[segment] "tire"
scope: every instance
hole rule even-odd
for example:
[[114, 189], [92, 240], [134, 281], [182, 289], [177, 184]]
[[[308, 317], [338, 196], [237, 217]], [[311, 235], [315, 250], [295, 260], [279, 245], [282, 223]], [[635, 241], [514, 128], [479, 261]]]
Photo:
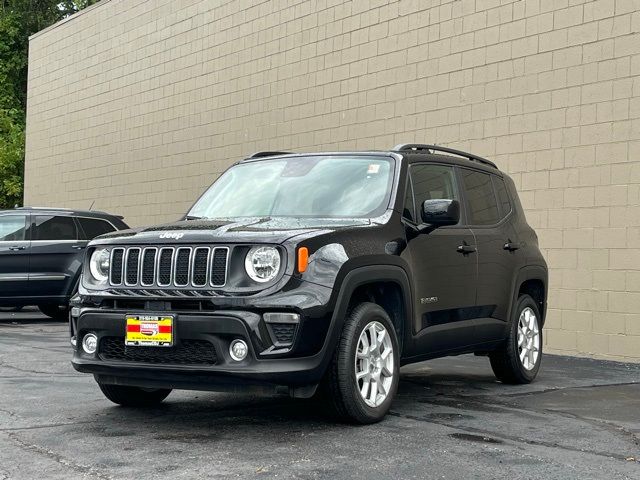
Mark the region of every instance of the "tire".
[[38, 306], [39, 310], [45, 315], [55, 320], [62, 321], [68, 320], [69, 307], [53, 304], [43, 304]]
[[[334, 411], [341, 420], [359, 424], [370, 424], [382, 420], [388, 411], [396, 393], [399, 380], [399, 348], [394, 326], [385, 310], [373, 303], [362, 303], [355, 307], [347, 317], [331, 363], [325, 377], [323, 389]], [[364, 345], [361, 335], [365, 338], [370, 349], [373, 328], [377, 334], [375, 336], [379, 347], [376, 351], [365, 356], [362, 352]], [[374, 397], [372, 376], [380, 380], [376, 384], [376, 393]], [[361, 391], [365, 389], [365, 383], [368, 379], [368, 386], [364, 396], [369, 397], [366, 401]], [[377, 387], [379, 383], [387, 394], [385, 397]], [[356, 379], [356, 370], [360, 371], [361, 378]], [[386, 333], [386, 337], [381, 335], [383, 329]], [[391, 348], [391, 352], [385, 355]]]
[[[39, 310], [45, 315], [55, 320], [62, 321], [68, 321], [69, 317], [70, 305], [69, 307], [68, 300], [66, 305], [46, 304], [38, 305]], [[69, 299], [73, 297], [78, 291], [79, 279], [75, 283], [70, 293]]]
[[0, 312], [19, 312], [25, 307], [21, 306], [16, 306], [12, 307], [0, 307]]
[[[519, 297], [513, 312], [509, 327], [509, 334], [504, 344], [498, 349], [489, 355], [491, 366], [496, 377], [505, 384], [527, 384], [534, 380], [539, 370], [542, 358], [542, 339], [541, 316], [536, 302], [528, 295], [523, 295]], [[521, 320], [527, 325], [524, 336], [519, 332]], [[519, 342], [525, 342], [525, 348], [524, 360], [521, 360], [522, 353]], [[526, 347], [535, 347], [537, 343], [537, 355], [535, 355], [535, 349]]]
[[127, 407], [151, 407], [159, 404], [171, 393], [172, 389], [145, 389], [138, 387], [98, 383], [99, 387], [107, 399], [116, 404]]

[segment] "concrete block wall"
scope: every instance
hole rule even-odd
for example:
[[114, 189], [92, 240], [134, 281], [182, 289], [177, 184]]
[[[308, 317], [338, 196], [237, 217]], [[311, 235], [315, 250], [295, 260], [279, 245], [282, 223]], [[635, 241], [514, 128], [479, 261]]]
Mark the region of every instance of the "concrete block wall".
[[262, 1], [156, 0], [106, 0], [31, 38], [25, 204], [99, 208], [123, 214], [132, 226], [177, 219], [227, 165], [257, 150], [387, 149], [400, 142], [433, 142], [469, 150], [495, 160], [516, 182], [530, 222], [537, 230], [551, 269], [549, 313], [545, 339], [547, 351], [640, 362], [640, 0], [269, 0]]

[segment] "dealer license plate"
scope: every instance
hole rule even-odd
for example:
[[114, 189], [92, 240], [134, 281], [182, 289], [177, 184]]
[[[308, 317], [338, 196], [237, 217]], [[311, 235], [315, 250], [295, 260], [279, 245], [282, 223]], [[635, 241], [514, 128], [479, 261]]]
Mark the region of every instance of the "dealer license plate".
[[156, 316], [152, 315], [126, 315], [126, 330], [125, 345], [130, 346], [152, 346], [169, 347], [173, 345], [173, 331], [174, 317], [169, 315]]

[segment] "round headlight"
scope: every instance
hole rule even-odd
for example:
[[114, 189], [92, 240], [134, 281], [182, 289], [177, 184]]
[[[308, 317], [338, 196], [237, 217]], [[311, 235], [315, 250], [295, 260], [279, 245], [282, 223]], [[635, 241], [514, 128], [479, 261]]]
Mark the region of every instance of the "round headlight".
[[110, 252], [106, 249], [97, 249], [92, 253], [90, 261], [90, 272], [94, 280], [100, 283], [105, 283], [108, 279], [110, 264]]
[[247, 273], [252, 280], [262, 283], [272, 280], [276, 277], [279, 271], [281, 261], [279, 252], [277, 248], [269, 246], [252, 247], [248, 253], [245, 260], [245, 268]]

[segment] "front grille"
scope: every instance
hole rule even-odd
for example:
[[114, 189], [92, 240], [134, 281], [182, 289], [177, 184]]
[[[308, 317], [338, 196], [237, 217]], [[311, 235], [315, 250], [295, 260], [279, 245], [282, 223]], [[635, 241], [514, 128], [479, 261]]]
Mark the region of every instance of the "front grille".
[[189, 288], [202, 288], [221, 287], [226, 284], [229, 252], [229, 247], [185, 246], [187, 247], [164, 247], [160, 248], [150, 247], [117, 247], [113, 249], [111, 259], [110, 282], [112, 286], [140, 287]]
[[137, 347], [125, 346], [124, 337], [103, 337], [100, 342], [99, 357], [104, 360], [113, 360], [156, 364], [189, 365], [216, 365], [217, 357], [214, 347], [210, 342], [203, 340], [183, 340], [178, 345], [171, 347]]

